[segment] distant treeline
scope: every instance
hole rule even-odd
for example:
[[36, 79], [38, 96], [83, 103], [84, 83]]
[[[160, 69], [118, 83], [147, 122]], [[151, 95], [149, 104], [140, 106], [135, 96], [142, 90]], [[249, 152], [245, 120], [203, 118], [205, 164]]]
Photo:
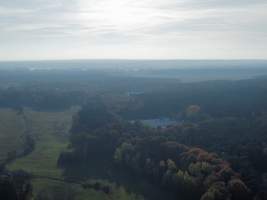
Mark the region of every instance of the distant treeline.
[[47, 89], [41, 88], [35, 87], [37, 88], [16, 88], [0, 89], [0, 107], [9, 108], [20, 109], [23, 107], [29, 107], [33, 109], [40, 110], [58, 110], [67, 109], [72, 106], [82, 104], [82, 99], [83, 95], [81, 92], [71, 91], [65, 91], [54, 89]]
[[267, 78], [235, 81], [211, 81], [196, 83], [190, 83], [174, 85], [167, 89], [146, 93], [135, 97], [135, 104], [140, 105], [137, 108], [134, 104], [129, 106], [122, 110], [120, 114], [126, 118], [130, 119], [155, 118], [163, 116], [176, 116], [183, 111], [190, 105], [199, 105], [202, 111], [213, 117], [252, 117], [256, 114], [259, 114], [267, 111]]
[[128, 93], [135, 92], [155, 91], [160, 87], [167, 88], [180, 82], [179, 80], [167, 79], [148, 79], [144, 78], [124, 77], [119, 75], [110, 75], [105, 72], [93, 70], [84, 71], [78, 70], [39, 70], [33, 71], [25, 70], [3, 71], [0, 74], [0, 107], [18, 108], [23, 107], [30, 107], [37, 110], [58, 110], [67, 109], [72, 106], [81, 105], [85, 104], [90, 98], [97, 96], [127, 96]]

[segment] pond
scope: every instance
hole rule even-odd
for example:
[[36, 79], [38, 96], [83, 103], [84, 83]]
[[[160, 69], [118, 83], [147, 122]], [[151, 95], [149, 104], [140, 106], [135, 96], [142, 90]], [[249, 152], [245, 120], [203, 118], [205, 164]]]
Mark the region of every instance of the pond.
[[165, 117], [163, 118], [156, 118], [152, 119], [140, 120], [143, 124], [153, 128], [157, 128], [159, 127], [164, 128], [168, 126], [174, 125], [178, 123], [179, 122], [175, 120], [170, 118]]

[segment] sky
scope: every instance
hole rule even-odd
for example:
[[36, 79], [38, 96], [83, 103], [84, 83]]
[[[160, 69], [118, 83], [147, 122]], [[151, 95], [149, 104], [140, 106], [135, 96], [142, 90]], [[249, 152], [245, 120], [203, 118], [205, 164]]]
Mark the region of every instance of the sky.
[[35, 60], [58, 59], [176, 59], [267, 59], [267, 0], [0, 0], [0, 60]]

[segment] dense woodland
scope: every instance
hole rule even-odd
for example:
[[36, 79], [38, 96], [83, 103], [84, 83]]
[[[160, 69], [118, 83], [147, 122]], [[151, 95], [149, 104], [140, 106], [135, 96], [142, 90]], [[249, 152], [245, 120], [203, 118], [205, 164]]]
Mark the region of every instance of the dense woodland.
[[[188, 122], [177, 127], [169, 127], [166, 129], [152, 129], [144, 126], [139, 122], [130, 123], [114, 117], [108, 112], [105, 113], [102, 108], [96, 111], [97, 106], [93, 106], [91, 110], [86, 106], [76, 117], [73, 126], [71, 137], [71, 145], [72, 151], [63, 153], [59, 159], [59, 165], [70, 167], [78, 162], [92, 164], [89, 162], [96, 162], [100, 159], [101, 165], [109, 165], [113, 162], [124, 169], [130, 170], [145, 177], [157, 185], [185, 199], [251, 199], [254, 195], [261, 200], [262, 191], [255, 191], [247, 186], [247, 184], [253, 186], [251, 182], [257, 179], [257, 174], [253, 174], [254, 177], [246, 177], [247, 173], [242, 173], [242, 170], [247, 170], [245, 164], [239, 161], [241, 156], [237, 155], [235, 159], [232, 156], [231, 160], [235, 161], [239, 166], [233, 169], [229, 160], [227, 160], [215, 153], [220, 151], [215, 149], [209, 152], [204, 149], [206, 145], [201, 145], [201, 140], [197, 145], [187, 142], [199, 139], [193, 137], [193, 131], [198, 131], [196, 122], [192, 123]], [[105, 125], [98, 126], [98, 120], [105, 122]], [[91, 120], [89, 112], [97, 117]], [[259, 181], [257, 187], [264, 187]], [[257, 170], [252, 165], [250, 170]], [[199, 133], [194, 133], [197, 135], [201, 134], [199, 129]], [[248, 158], [246, 162], [252, 162]], [[205, 135], [199, 138], [205, 137], [209, 137]], [[223, 145], [215, 143], [219, 146]], [[96, 116], [101, 116], [101, 119]], [[94, 121], [94, 124], [89, 123]]]
[[[113, 187], [101, 182], [87, 183], [91, 179], [103, 179], [123, 185], [129, 190], [140, 194], [146, 199], [153, 199], [153, 190], [162, 191], [163, 196], [169, 194], [164, 198], [159, 195], [158, 199], [211, 200], [267, 200], [267, 79], [263, 77], [253, 79], [229, 81], [209, 81], [193, 83], [183, 83], [175, 79], [151, 78], [132, 78], [110, 76], [100, 79], [88, 79], [84, 77], [79, 81], [79, 76], [69, 79], [70, 74], [66, 73], [64, 78], [58, 79], [56, 75], [51, 77], [47, 81], [45, 74], [37, 80], [36, 75], [25, 74], [32, 79], [13, 81], [1, 80], [8, 83], [0, 89], [0, 107], [8, 107], [14, 109], [20, 114], [26, 106], [36, 110], [63, 110], [73, 106], [80, 106], [79, 110], [73, 117], [72, 124], [68, 138], [69, 147], [60, 154], [57, 164], [64, 172], [65, 181], [79, 180], [84, 188], [88, 187], [109, 194], [113, 192]], [[22, 199], [28, 200], [33, 186], [30, 182], [31, 176], [22, 172], [17, 173], [6, 171], [4, 162], [1, 167], [0, 186], [0, 195], [17, 194], [7, 199]], [[166, 117], [176, 120], [176, 124], [164, 127], [152, 128], [142, 123], [142, 119], [150, 119]], [[145, 181], [151, 185], [150, 190], [144, 187], [140, 191], [132, 186]], [[19, 175], [24, 177], [18, 184], [15, 177]], [[27, 190], [21, 194], [20, 184]], [[95, 72], [91, 76], [101, 76]]]

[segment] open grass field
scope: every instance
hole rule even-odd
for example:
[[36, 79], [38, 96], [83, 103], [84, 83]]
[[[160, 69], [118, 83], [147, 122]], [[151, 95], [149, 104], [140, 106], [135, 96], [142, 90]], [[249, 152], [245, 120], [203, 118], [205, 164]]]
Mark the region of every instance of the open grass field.
[[[0, 110], [0, 116], [2, 124], [0, 128], [1, 133], [0, 137], [5, 140], [0, 140], [0, 149], [6, 152], [14, 150], [19, 147], [20, 143], [19, 139], [21, 134], [23, 134], [26, 125], [28, 133], [35, 139], [35, 149], [28, 155], [17, 159], [8, 165], [8, 169], [12, 171], [17, 170], [23, 170], [38, 176], [44, 176], [63, 179], [62, 170], [57, 167], [57, 159], [60, 154], [68, 146], [68, 132], [72, 123], [72, 116], [78, 111], [74, 108], [63, 112], [39, 112], [28, 109], [24, 109], [24, 114], [27, 126], [21, 116], [17, 115], [15, 111], [9, 110]], [[33, 198], [37, 200], [41, 199], [50, 200], [66, 199], [85, 200], [89, 199], [92, 200], [135, 200], [140, 198], [133, 194], [128, 193], [123, 187], [115, 186], [113, 194], [106, 194], [102, 192], [91, 189], [84, 189], [78, 185], [48, 180], [49, 179], [33, 179], [32, 181], [34, 197]], [[11, 145], [6, 145], [7, 141], [13, 144]], [[63, 193], [65, 197], [61, 197]], [[10, 133], [7, 135], [4, 133]]]
[[28, 123], [31, 128], [30, 133], [35, 141], [35, 147], [34, 151], [30, 154], [11, 163], [8, 167], [11, 171], [12, 170], [22, 169], [31, 173], [35, 175], [39, 175], [55, 177], [61, 177], [61, 171], [57, 167], [57, 159], [62, 150], [63, 151], [67, 144], [68, 136], [68, 131], [70, 127], [73, 113], [72, 111], [58, 112], [37, 112], [30, 110], [25, 110], [24, 112], [27, 119]]
[[[31, 134], [35, 141], [35, 148], [32, 153], [24, 157], [17, 159], [13, 162], [8, 165], [8, 170], [24, 170], [34, 175], [54, 177], [55, 178], [62, 178], [62, 172], [57, 166], [57, 161], [58, 157], [62, 151], [66, 148], [68, 139], [68, 133], [70, 126], [71, 128], [72, 117], [75, 112], [75, 109], [62, 112], [38, 112], [27, 109], [25, 109], [24, 113], [30, 130], [30, 134]], [[43, 180], [34, 180], [33, 183], [34, 187], [34, 191], [36, 194], [45, 189], [45, 188], [54, 184], [60, 184], [58, 183], [51, 183], [51, 181]]]

